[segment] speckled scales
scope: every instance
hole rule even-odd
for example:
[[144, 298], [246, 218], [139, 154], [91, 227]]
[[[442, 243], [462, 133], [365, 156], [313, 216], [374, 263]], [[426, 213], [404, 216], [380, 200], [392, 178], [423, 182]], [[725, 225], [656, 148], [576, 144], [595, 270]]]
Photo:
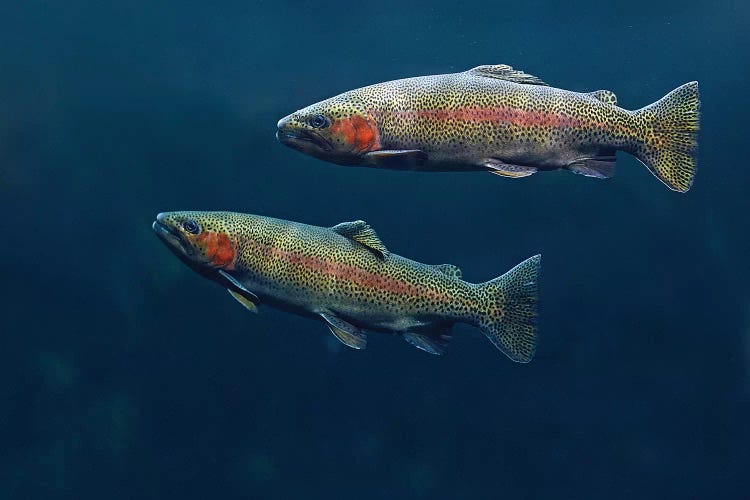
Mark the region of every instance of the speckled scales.
[[[199, 273], [227, 287], [234, 287], [233, 296], [247, 307], [247, 303], [236, 296], [241, 292], [252, 303], [267, 304], [301, 314], [325, 318], [330, 325], [339, 318], [356, 328], [395, 333], [412, 333], [408, 337], [412, 343], [429, 352], [442, 352], [448, 329], [458, 321], [481, 327], [494, 343], [516, 361], [529, 361], [528, 350], [519, 355], [494, 339], [498, 331], [507, 330], [507, 335], [514, 337], [520, 332], [512, 323], [519, 319], [518, 300], [507, 288], [516, 278], [501, 278], [482, 284], [471, 284], [460, 279], [460, 270], [451, 264], [427, 265], [388, 252], [374, 251], [370, 245], [377, 239], [373, 230], [362, 221], [326, 228], [266, 217], [228, 212], [172, 212], [158, 215], [155, 229], [169, 247]], [[201, 247], [201, 242], [219, 240], [219, 234], [231, 243], [234, 257], [230, 263], [216, 261], [211, 252]], [[199, 235], [187, 234], [183, 223], [194, 220], [201, 230]], [[354, 238], [366, 234], [365, 245]], [[188, 248], [187, 252], [181, 255], [178, 248]], [[169, 231], [178, 237], [163, 236]], [[357, 348], [364, 348], [364, 340]]]
[[392, 254], [380, 257], [358, 242], [340, 235], [330, 229], [274, 219], [248, 216], [252, 219], [243, 225], [237, 268], [245, 272], [244, 281], [260, 287], [264, 293], [297, 302], [300, 307], [330, 311], [345, 317], [359, 317], [365, 315], [375, 319], [379, 317], [404, 316], [426, 318], [435, 317], [454, 320], [465, 315], [473, 302], [473, 288], [468, 284], [452, 278], [428, 265], [423, 264]]
[[431, 167], [437, 169], [483, 169], [483, 159], [498, 158], [509, 163], [549, 168], [563, 167], [577, 158], [597, 155], [602, 149], [622, 147], [630, 141], [634, 130], [634, 120], [629, 112], [602, 102], [592, 96], [545, 86], [529, 85], [478, 76], [471, 73], [458, 73], [400, 80], [362, 89], [358, 97], [371, 95], [372, 105], [370, 110], [380, 129], [382, 147], [393, 149], [422, 149], [429, 155]]
[[[386, 168], [443, 171], [488, 170], [488, 165], [501, 164], [529, 167], [528, 172], [581, 166], [581, 159], [611, 158], [619, 150], [634, 154], [671, 189], [683, 192], [690, 188], [695, 169], [694, 147], [682, 147], [696, 144], [699, 105], [696, 82], [684, 85], [653, 105], [638, 111], [631, 111], [618, 107], [615, 93], [605, 90], [582, 93], [547, 86], [535, 77], [518, 72], [504, 64], [492, 67], [481, 67], [460, 73], [415, 77], [381, 83], [349, 91], [298, 111], [279, 121], [280, 140], [295, 148], [326, 160], [345, 165], [362, 165]], [[325, 116], [331, 125], [318, 130], [309, 125], [311, 116]], [[404, 155], [402, 163], [394, 153], [399, 151], [412, 151], [411, 156]], [[377, 151], [389, 151], [388, 155], [376, 156]], [[313, 140], [293, 138], [306, 135]], [[421, 152], [425, 155], [417, 158], [414, 152]], [[610, 175], [592, 175], [603, 179]]]

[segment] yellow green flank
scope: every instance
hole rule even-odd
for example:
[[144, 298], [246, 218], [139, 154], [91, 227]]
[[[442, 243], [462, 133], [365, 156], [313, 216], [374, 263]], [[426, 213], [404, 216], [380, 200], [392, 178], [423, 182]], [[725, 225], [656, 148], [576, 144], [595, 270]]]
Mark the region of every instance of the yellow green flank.
[[154, 231], [172, 252], [196, 272], [226, 288], [232, 297], [254, 313], [260, 305], [267, 305], [324, 321], [338, 340], [357, 350], [367, 346], [367, 331], [397, 334], [418, 348], [433, 354], [443, 354], [450, 337], [448, 332], [455, 323], [466, 323], [480, 328], [493, 344], [514, 361], [526, 363], [533, 358], [537, 342], [537, 282], [541, 257], [536, 254], [498, 278], [477, 285], [464, 281], [458, 267], [449, 264], [428, 265], [399, 256], [389, 251], [371, 227], [363, 221], [346, 222], [330, 227], [321, 227], [261, 216], [229, 212], [170, 212], [159, 214], [153, 224]]
[[278, 122], [277, 138], [284, 144], [302, 152], [333, 163], [383, 168], [434, 171], [486, 171], [509, 178], [525, 177], [540, 171], [564, 169], [589, 177], [608, 178], [614, 175], [615, 151], [623, 151], [633, 155], [671, 190], [687, 192], [693, 183], [696, 169], [697, 134], [699, 127], [699, 98], [697, 82], [686, 83], [651, 105], [632, 111], [618, 107], [615, 94], [607, 90], [580, 93], [552, 87], [536, 77], [503, 65], [486, 65], [458, 73], [409, 78], [381, 83], [349, 91], [292, 113]]

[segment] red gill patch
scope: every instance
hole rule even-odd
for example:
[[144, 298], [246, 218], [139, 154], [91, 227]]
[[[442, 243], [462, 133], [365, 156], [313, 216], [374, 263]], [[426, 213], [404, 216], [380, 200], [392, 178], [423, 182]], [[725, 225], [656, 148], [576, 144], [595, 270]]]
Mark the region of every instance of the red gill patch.
[[196, 241], [203, 246], [210, 264], [214, 266], [230, 270], [234, 268], [237, 256], [236, 250], [231, 240], [227, 234], [210, 231], [205, 231], [196, 237]]
[[342, 138], [345, 143], [349, 145], [357, 152], [366, 152], [379, 149], [379, 132], [376, 125], [373, 120], [364, 117], [360, 115], [353, 115], [351, 116], [334, 120], [330, 127], [331, 134]]

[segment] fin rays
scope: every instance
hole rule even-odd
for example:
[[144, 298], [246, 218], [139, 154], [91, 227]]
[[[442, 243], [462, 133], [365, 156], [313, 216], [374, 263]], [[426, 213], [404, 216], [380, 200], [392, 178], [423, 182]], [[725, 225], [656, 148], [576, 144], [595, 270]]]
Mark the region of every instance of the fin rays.
[[358, 350], [365, 349], [367, 345], [367, 335], [359, 328], [330, 313], [321, 313], [320, 316], [325, 320], [334, 336], [345, 345]]
[[353, 222], [343, 222], [332, 227], [331, 230], [345, 237], [355, 241], [366, 247], [381, 258], [385, 258], [389, 253], [387, 249], [376, 233], [369, 224], [362, 220], [358, 220]]

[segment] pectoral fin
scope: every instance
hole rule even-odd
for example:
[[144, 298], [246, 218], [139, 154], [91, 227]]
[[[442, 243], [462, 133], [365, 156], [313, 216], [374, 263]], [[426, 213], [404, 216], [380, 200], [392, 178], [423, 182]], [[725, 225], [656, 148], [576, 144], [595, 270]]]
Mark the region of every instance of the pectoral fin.
[[451, 336], [445, 334], [433, 335], [413, 333], [414, 332], [406, 332], [402, 334], [404, 339], [415, 347], [431, 354], [438, 355], [443, 355]]
[[253, 302], [259, 302], [259, 297], [246, 288], [241, 282], [222, 269], [217, 272], [230, 282], [230, 283], [243, 292], [243, 295]]
[[239, 293], [231, 289], [227, 289], [230, 295], [234, 298], [247, 309], [252, 312], [257, 314], [258, 310], [256, 304]]
[[484, 162], [484, 166], [492, 173], [501, 176], [513, 178], [519, 178], [529, 176], [537, 172], [539, 170], [535, 167], [510, 164], [506, 163], [501, 160], [493, 158], [490, 158]]
[[424, 151], [418, 150], [381, 150], [369, 152], [364, 155], [366, 163], [378, 167], [393, 169], [415, 169], [424, 165], [428, 159], [428, 155]]
[[345, 345], [355, 349], [365, 349], [367, 344], [366, 334], [360, 329], [336, 316], [329, 313], [321, 313], [320, 316], [325, 320], [334, 336]]

